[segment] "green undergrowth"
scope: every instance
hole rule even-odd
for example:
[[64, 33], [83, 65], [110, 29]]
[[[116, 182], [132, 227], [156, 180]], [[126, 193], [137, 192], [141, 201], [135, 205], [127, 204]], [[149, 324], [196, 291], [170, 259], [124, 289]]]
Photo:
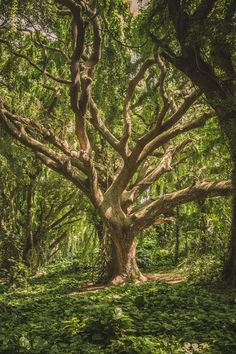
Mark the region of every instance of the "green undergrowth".
[[[32, 353], [58, 354], [99, 353], [160, 353], [164, 354], [173, 353], [226, 353], [236, 353], [236, 295], [232, 292], [222, 294], [207, 291], [199, 286], [183, 283], [174, 285], [163, 282], [150, 282], [139, 285], [128, 284], [123, 286], [106, 288], [95, 291], [84, 291], [83, 286], [86, 281], [86, 269], [63, 267], [50, 269], [46, 274], [30, 279], [24, 288], [17, 288], [1, 285], [0, 304], [0, 354]], [[82, 288], [83, 292], [78, 291]]]

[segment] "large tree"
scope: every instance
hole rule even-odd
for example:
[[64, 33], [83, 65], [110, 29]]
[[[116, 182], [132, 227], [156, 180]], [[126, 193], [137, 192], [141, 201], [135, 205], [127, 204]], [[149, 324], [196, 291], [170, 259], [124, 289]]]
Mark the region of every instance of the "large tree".
[[171, 0], [165, 1], [159, 0], [157, 1], [152, 1], [147, 11], [149, 13], [148, 24], [146, 20], [144, 26], [149, 29], [149, 34], [155, 44], [162, 48], [162, 53], [164, 57], [178, 69], [188, 76], [203, 92], [208, 102], [216, 112], [220, 126], [229, 146], [231, 153], [233, 168], [232, 176], [233, 186], [233, 207], [231, 239], [229, 254], [225, 267], [225, 279], [230, 283], [236, 284], [236, 98], [236, 58], [235, 54], [236, 32], [236, 4], [235, 0], [211, 0], [191, 1]]
[[[131, 36], [126, 24], [133, 19], [127, 5], [121, 1], [116, 1], [107, 5], [94, 1], [59, 0], [46, 2], [50, 16], [46, 24], [42, 22], [37, 10], [37, 3], [32, 2], [27, 9], [9, 21], [7, 15], [2, 24], [2, 49], [8, 62], [4, 64], [3, 73], [4, 87], [2, 94], [0, 113], [0, 121], [5, 130], [16, 139], [33, 150], [39, 160], [68, 179], [88, 197], [99, 213], [111, 240], [111, 260], [108, 264], [108, 279], [115, 283], [122, 282], [126, 278], [142, 280], [143, 276], [138, 268], [135, 257], [137, 237], [142, 230], [158, 222], [164, 222], [172, 213], [174, 208], [181, 204], [210, 197], [227, 194], [231, 189], [231, 181], [193, 181], [192, 185], [176, 191], [166, 189], [166, 193], [153, 194], [153, 185], [157, 190], [158, 182], [186, 158], [185, 153], [192, 142], [191, 131], [204, 125], [207, 120], [214, 116], [214, 112], [208, 109], [201, 98], [201, 92], [195, 89], [185, 80], [179, 83], [172, 79], [172, 72], [168, 70], [157, 49], [150, 58], [125, 43]], [[40, 84], [46, 90], [53, 93], [52, 101], [47, 109], [48, 95], [42, 109], [40, 104], [28, 110], [29, 101], [23, 106], [18, 96], [17, 87], [9, 88], [9, 67], [19, 57], [19, 76], [27, 72], [28, 88], [24, 87], [32, 101], [38, 94], [40, 103], [45, 98], [40, 89]], [[75, 123], [74, 135], [71, 130], [73, 115]], [[35, 80], [40, 82], [35, 90]]]

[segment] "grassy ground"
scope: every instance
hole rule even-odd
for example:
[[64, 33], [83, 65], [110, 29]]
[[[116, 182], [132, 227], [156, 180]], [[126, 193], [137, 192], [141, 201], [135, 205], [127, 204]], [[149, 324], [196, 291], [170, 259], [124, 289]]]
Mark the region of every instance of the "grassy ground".
[[[50, 271], [45, 275], [31, 279], [24, 288], [10, 288], [2, 283], [0, 287], [0, 353], [33, 353], [63, 354], [94, 353], [187, 353], [226, 353], [236, 353], [236, 296], [234, 292], [224, 293], [219, 293], [207, 291], [200, 287], [177, 281], [165, 282], [165, 277], [139, 285], [128, 284], [123, 286], [100, 289], [85, 288], [86, 274], [79, 269], [57, 268]], [[170, 275], [171, 280], [175, 279]]]

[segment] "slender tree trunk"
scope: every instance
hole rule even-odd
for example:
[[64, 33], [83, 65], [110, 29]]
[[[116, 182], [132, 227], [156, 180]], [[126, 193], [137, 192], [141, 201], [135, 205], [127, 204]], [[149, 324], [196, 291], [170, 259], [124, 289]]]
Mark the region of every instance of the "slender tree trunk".
[[31, 265], [31, 261], [32, 251], [33, 247], [32, 249], [32, 244], [31, 239], [27, 237], [25, 241], [23, 252], [22, 259], [24, 263], [27, 267], [30, 267]]
[[25, 239], [25, 241], [22, 258], [23, 261], [26, 266], [33, 268], [36, 270], [41, 266], [43, 257], [42, 250], [45, 249], [46, 232], [41, 227], [41, 232], [37, 232], [33, 233], [31, 228], [30, 232]]
[[[177, 206], [176, 211], [176, 216], [175, 233], [175, 253], [174, 264], [177, 265], [179, 260], [180, 239], [180, 208], [181, 207]], [[175, 170], [174, 168], [175, 174], [177, 179], [176, 186], [177, 189], [181, 189], [181, 184], [179, 179], [178, 166], [176, 166]]]
[[34, 244], [32, 228], [32, 213], [33, 203], [35, 184], [35, 178], [31, 178], [27, 193], [27, 208], [26, 221], [26, 225], [25, 230], [26, 228], [25, 240], [23, 252], [23, 262], [24, 262], [26, 266], [30, 267], [31, 265], [32, 259], [32, 252], [34, 248]]
[[176, 217], [175, 234], [175, 255], [174, 264], [177, 265], [179, 258], [179, 252], [180, 236], [180, 228], [179, 221], [180, 223], [179, 219], [180, 215], [179, 208], [178, 206], [176, 209]]
[[38, 257], [39, 249], [38, 251], [39, 242], [35, 236], [36, 236], [33, 231], [33, 214], [34, 202], [35, 192], [37, 185], [37, 179], [41, 171], [41, 167], [36, 161], [36, 170], [34, 174], [29, 174], [30, 180], [27, 190], [27, 205], [25, 233], [25, 239], [23, 251], [22, 259], [25, 265], [29, 267], [38, 267]]
[[236, 113], [236, 109], [233, 107], [229, 114], [226, 110], [226, 114], [223, 110], [221, 113], [222, 122], [221, 127], [228, 139], [228, 144], [230, 148], [233, 163], [232, 180], [233, 189], [232, 198], [232, 215], [231, 232], [231, 236], [229, 246], [229, 254], [228, 258], [225, 263], [223, 275], [224, 280], [231, 286], [236, 286], [236, 126], [235, 121]]
[[234, 166], [233, 177], [232, 179], [234, 184], [233, 185], [233, 212], [231, 228], [231, 237], [229, 247], [229, 254], [228, 258], [225, 263], [223, 277], [224, 279], [229, 285], [236, 286], [236, 161], [234, 161]]
[[[30, 235], [32, 236], [26, 238], [23, 251], [22, 259], [24, 263], [27, 267], [30, 267], [36, 269], [39, 267], [40, 263], [40, 243], [38, 239], [36, 239], [34, 234]], [[33, 242], [32, 244], [32, 240], [33, 238]]]
[[206, 210], [205, 201], [203, 200], [198, 203], [200, 212], [199, 224], [200, 234], [200, 246], [198, 250], [198, 253], [201, 255], [206, 254], [208, 250], [207, 239], [207, 222], [205, 214]]

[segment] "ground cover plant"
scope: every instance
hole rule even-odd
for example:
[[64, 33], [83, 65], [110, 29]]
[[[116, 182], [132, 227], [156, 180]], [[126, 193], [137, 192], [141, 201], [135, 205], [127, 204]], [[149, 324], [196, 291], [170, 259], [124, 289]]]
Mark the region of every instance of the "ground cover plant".
[[62, 268], [58, 266], [53, 268], [47, 274], [32, 278], [25, 288], [15, 289], [5, 285], [1, 285], [0, 305], [1, 309], [0, 318], [1, 322], [0, 331], [0, 349], [1, 353], [94, 353], [223, 353], [234, 353], [236, 349], [236, 296], [235, 292], [222, 293], [186, 283], [169, 284], [162, 281], [152, 281], [139, 285], [129, 284], [119, 287], [102, 288], [98, 291], [83, 287], [87, 279], [82, 267], [73, 270], [68, 265]]

